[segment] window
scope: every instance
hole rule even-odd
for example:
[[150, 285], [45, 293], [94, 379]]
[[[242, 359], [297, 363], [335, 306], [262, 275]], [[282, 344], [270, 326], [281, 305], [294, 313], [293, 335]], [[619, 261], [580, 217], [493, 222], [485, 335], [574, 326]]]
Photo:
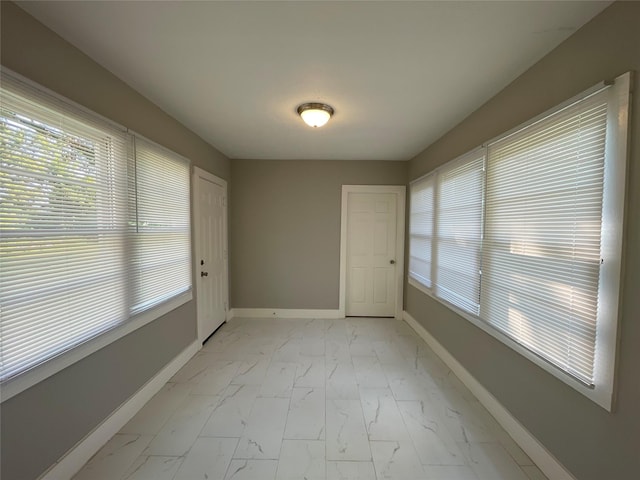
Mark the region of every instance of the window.
[[517, 133], [490, 145], [488, 153], [485, 242], [483, 252], [483, 282], [482, 309], [484, 318], [493, 326], [589, 385], [593, 385], [593, 375], [601, 241], [605, 141], [608, 91], [604, 90]]
[[126, 130], [3, 72], [0, 94], [0, 221], [1, 301], [0, 380], [6, 382], [131, 319], [136, 315], [167, 300], [191, 292], [189, 224], [189, 164], [177, 156], [143, 141], [136, 158], [132, 148], [132, 137]]
[[484, 150], [475, 151], [447, 164], [415, 182], [411, 186], [410, 258], [409, 269], [410, 277], [429, 290], [434, 295], [467, 312], [478, 314], [480, 297], [480, 249], [482, 229], [482, 216], [484, 173]]
[[190, 289], [191, 285], [190, 240], [190, 217], [189, 166], [174, 154], [137, 136], [135, 141], [137, 210], [137, 228], [134, 245], [134, 266], [136, 274], [135, 282], [138, 286], [133, 302], [132, 313], [140, 312]]
[[477, 314], [479, 307], [480, 279], [480, 248], [482, 229], [482, 201], [484, 152], [471, 152], [473, 153], [446, 165], [437, 172], [436, 191], [437, 205], [435, 218], [434, 293], [440, 298], [470, 313]]
[[527, 356], [607, 409], [611, 408], [613, 385], [626, 161], [626, 127], [629, 91], [629, 74], [616, 79], [614, 85], [597, 87], [549, 113], [490, 142], [484, 147], [445, 165], [411, 184], [410, 283], [452, 307], [485, 330]]
[[410, 198], [411, 209], [410, 216], [410, 247], [409, 274], [411, 278], [415, 279], [426, 287], [431, 289], [432, 267], [432, 248], [434, 220], [434, 194], [435, 174], [424, 177], [411, 185]]

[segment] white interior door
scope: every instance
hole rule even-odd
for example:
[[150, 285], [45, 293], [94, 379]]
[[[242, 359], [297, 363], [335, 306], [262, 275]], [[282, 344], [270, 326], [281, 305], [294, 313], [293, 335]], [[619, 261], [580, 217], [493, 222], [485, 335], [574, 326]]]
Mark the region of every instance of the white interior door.
[[346, 277], [346, 316], [363, 316], [392, 317], [396, 315], [397, 267], [403, 260], [397, 257], [397, 193], [348, 192], [347, 198]]
[[226, 319], [226, 312], [228, 308], [227, 241], [226, 182], [199, 169], [195, 169], [194, 178], [196, 197], [196, 261], [198, 336], [201, 342], [207, 339]]

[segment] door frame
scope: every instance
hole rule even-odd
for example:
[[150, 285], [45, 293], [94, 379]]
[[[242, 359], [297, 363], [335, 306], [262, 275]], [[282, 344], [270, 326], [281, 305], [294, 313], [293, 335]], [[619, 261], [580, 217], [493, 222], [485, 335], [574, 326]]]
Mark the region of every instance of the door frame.
[[391, 193], [396, 195], [396, 218], [397, 222], [396, 229], [396, 276], [395, 319], [402, 319], [404, 282], [404, 263], [405, 214], [406, 186], [384, 185], [342, 185], [341, 218], [340, 251], [340, 272], [339, 295], [339, 313], [343, 318], [346, 313], [346, 277], [348, 214], [348, 193]]
[[200, 242], [199, 237], [200, 228], [199, 219], [200, 210], [199, 199], [199, 180], [202, 179], [209, 181], [222, 187], [224, 191], [223, 204], [223, 233], [224, 243], [223, 247], [224, 255], [224, 272], [223, 277], [225, 281], [225, 323], [229, 318], [229, 277], [228, 254], [228, 192], [227, 181], [198, 167], [193, 166], [192, 180], [194, 227], [194, 240], [193, 273], [195, 281], [197, 328], [198, 341], [203, 342], [212, 333], [210, 332], [203, 338], [200, 314], [198, 306], [198, 293], [200, 278], [198, 274], [200, 266], [199, 263]]

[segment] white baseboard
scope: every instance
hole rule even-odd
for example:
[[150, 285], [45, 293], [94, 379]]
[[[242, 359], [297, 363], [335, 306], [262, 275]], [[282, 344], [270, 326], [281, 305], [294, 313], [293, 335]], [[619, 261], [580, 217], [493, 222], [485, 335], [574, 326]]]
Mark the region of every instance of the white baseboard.
[[239, 317], [250, 318], [311, 318], [326, 319], [343, 318], [344, 314], [337, 309], [329, 309], [325, 310], [319, 309], [279, 309], [257, 308], [233, 308], [230, 312], [229, 318]]
[[201, 347], [198, 341], [194, 341], [123, 404], [82, 440], [66, 453], [63, 457], [41, 476], [39, 480], [70, 480], [97, 451], [114, 435], [154, 396], [177, 371], [193, 357]]
[[431, 334], [408, 313], [404, 310], [403, 318], [442, 360], [473, 394], [513, 439], [533, 461], [544, 474], [551, 480], [575, 480], [575, 478], [505, 407], [460, 364]]

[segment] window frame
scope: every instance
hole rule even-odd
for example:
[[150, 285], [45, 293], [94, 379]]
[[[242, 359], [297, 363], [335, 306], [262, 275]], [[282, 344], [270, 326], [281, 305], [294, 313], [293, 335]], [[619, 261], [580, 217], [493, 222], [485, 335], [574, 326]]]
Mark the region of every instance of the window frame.
[[[434, 271], [433, 262], [434, 251], [433, 244], [436, 225], [435, 206], [437, 202], [437, 191], [436, 187], [437, 175], [437, 169], [427, 174], [422, 176], [410, 183], [410, 187], [408, 193], [410, 206], [408, 228], [409, 228], [408, 263], [407, 274], [410, 284], [426, 291], [432, 292], [433, 287], [433, 269]], [[411, 218], [413, 214], [411, 210], [412, 205], [412, 189], [415, 184], [429, 182], [431, 183], [430, 187], [432, 191], [431, 195], [432, 199], [431, 212], [432, 217], [431, 234], [429, 235], [422, 233], [413, 234], [412, 229]], [[411, 263], [413, 251], [411, 245], [414, 238], [428, 241], [430, 246], [429, 260], [429, 277], [428, 279], [421, 275], [415, 276], [412, 275]], [[424, 282], [417, 277], [424, 278]]]
[[[3, 381], [0, 386], [0, 403], [5, 401], [15, 396], [131, 333], [183, 305], [193, 299], [193, 274], [191, 270], [190, 281], [190, 286], [187, 291], [181, 293], [137, 314], [130, 314], [127, 319], [107, 328], [102, 332], [18, 374]], [[188, 166], [189, 172], [188, 176], [189, 200], [191, 196], [191, 163], [189, 159], [172, 151], [161, 145], [130, 130], [122, 125], [107, 118], [3, 66], [1, 70], [2, 74], [8, 76], [34, 90], [39, 95], [65, 107], [76, 111], [79, 116], [87, 117], [88, 121], [103, 123], [124, 133], [128, 138], [128, 142], [132, 143], [135, 136], [142, 138], [146, 141], [162, 149], [185, 162]], [[189, 269], [192, 262], [192, 240], [191, 236], [192, 216], [191, 208], [189, 205]], [[133, 150], [127, 154], [134, 154]]]
[[[439, 186], [438, 181], [439, 173], [450, 165], [461, 164], [479, 157], [483, 157], [482, 199], [481, 230], [484, 231], [484, 200], [486, 185], [486, 176], [484, 172], [486, 164], [486, 146], [482, 145], [471, 150], [453, 159], [423, 175], [411, 181], [409, 191], [409, 198], [411, 198], [411, 186], [429, 177], [433, 177], [433, 224], [431, 239], [432, 246], [431, 261], [430, 279], [431, 286], [427, 286], [418, 279], [412, 276], [410, 271], [407, 272], [408, 283], [417, 289], [443, 304], [462, 316], [476, 317], [473, 314], [437, 295], [434, 288], [437, 280], [435, 273], [437, 269], [435, 265], [437, 257], [437, 244], [434, 243], [438, 240], [437, 223], [437, 215], [436, 211], [439, 200]], [[409, 207], [409, 222], [411, 217], [411, 204]], [[479, 252], [482, 253], [482, 245]], [[412, 252], [409, 248], [409, 256]]]
[[[621, 281], [623, 270], [622, 260], [626, 198], [629, 149], [629, 121], [632, 72], [627, 72], [611, 82], [602, 82], [584, 91], [506, 132], [491, 139], [480, 146], [446, 163], [455, 162], [480, 149], [484, 149], [486, 158], [487, 145], [499, 141], [536, 123], [606, 87], [611, 88], [611, 98], [607, 113], [607, 141], [605, 145], [605, 177], [603, 193], [601, 240], [602, 257], [608, 259], [600, 267], [598, 290], [598, 302], [600, 306], [597, 317], [594, 365], [594, 386], [587, 385], [494, 327], [479, 316], [470, 313], [437, 296], [432, 288], [428, 288], [407, 272], [408, 284], [437, 301], [544, 370], [571, 387], [607, 411], [613, 412], [615, 405], [615, 385], [616, 363], [620, 314], [619, 304], [622, 296]], [[411, 185], [438, 171], [443, 165], [411, 181]], [[483, 229], [486, 222], [483, 205]], [[434, 209], [438, 207], [434, 199]]]
[[[136, 132], [128, 130], [134, 144], [134, 149], [133, 154], [136, 180], [140, 177], [138, 164], [139, 160], [138, 155], [139, 151], [148, 148], [153, 151], [155, 155], [165, 155], [173, 161], [178, 161], [184, 164], [187, 168], [187, 173], [186, 178], [188, 189], [186, 193], [187, 204], [186, 208], [188, 212], [187, 217], [189, 222], [184, 231], [188, 238], [188, 258], [185, 266], [188, 270], [188, 277], [190, 281], [189, 287], [185, 290], [158, 302], [147, 302], [148, 307], [140, 309], [140, 305], [136, 305], [135, 302], [131, 302], [130, 316], [135, 317], [155, 308], [172, 299], [193, 291], [194, 285], [194, 271], [192, 267], [193, 257], [193, 249], [192, 226], [193, 214], [191, 202], [193, 192], [192, 183], [192, 173], [191, 162], [186, 158], [155, 142]], [[133, 247], [133, 252], [132, 259], [138, 260], [140, 243]], [[137, 233], [142, 234], [157, 233], [150, 231], [142, 232], [137, 229]], [[139, 208], [140, 197], [135, 200], [138, 209]], [[138, 223], [138, 215], [136, 215], [136, 223]], [[139, 195], [139, 185], [136, 188]], [[144, 145], [141, 149], [138, 144]], [[141, 228], [137, 224], [136, 229]]]

